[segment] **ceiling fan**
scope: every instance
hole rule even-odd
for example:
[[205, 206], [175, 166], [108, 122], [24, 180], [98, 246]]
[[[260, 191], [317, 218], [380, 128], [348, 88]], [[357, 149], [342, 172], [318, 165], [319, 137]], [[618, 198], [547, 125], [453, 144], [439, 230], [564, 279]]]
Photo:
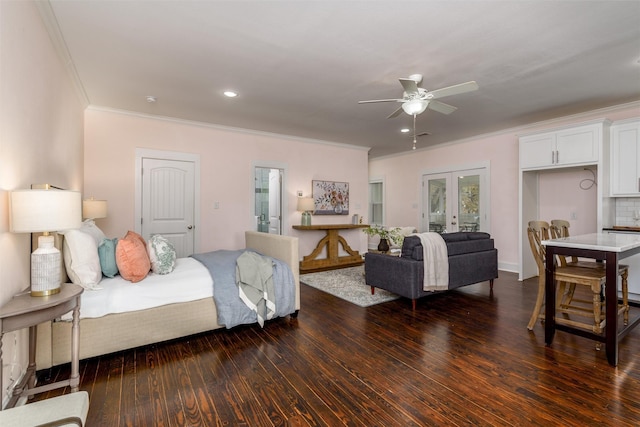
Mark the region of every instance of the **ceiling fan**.
[[400, 78], [399, 80], [404, 90], [402, 99], [387, 99], [359, 101], [359, 104], [384, 102], [402, 102], [401, 106], [386, 118], [393, 118], [399, 115], [403, 111], [410, 115], [414, 116], [422, 113], [428, 108], [444, 114], [450, 114], [458, 108], [436, 100], [448, 96], [449, 96], [477, 90], [479, 88], [476, 82], [472, 81], [435, 90], [429, 91], [418, 86], [422, 82], [423, 76], [420, 74], [414, 74], [406, 78]]

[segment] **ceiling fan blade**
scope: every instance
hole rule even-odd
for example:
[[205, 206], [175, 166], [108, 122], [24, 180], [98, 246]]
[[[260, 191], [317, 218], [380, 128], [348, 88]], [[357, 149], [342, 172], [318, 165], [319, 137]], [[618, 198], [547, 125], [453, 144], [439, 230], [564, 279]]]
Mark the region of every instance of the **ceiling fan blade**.
[[392, 114], [391, 114], [386, 118], [388, 119], [396, 117], [402, 113], [403, 111], [402, 107], [397, 108]]
[[443, 88], [428, 92], [429, 95], [433, 95], [431, 99], [435, 99], [467, 92], [478, 90], [479, 87], [475, 81], [471, 81], [469, 82], [463, 83], [456, 85]]
[[417, 84], [414, 80], [410, 79], [400, 78], [399, 80], [402, 85], [404, 90], [407, 94], [407, 95], [414, 94], [418, 94], [419, 90]]
[[432, 135], [428, 132], [423, 132], [416, 134], [416, 137], [427, 136]]
[[435, 111], [445, 114], [449, 114], [457, 110], [457, 108], [448, 104], [438, 101], [431, 100], [428, 105], [428, 109], [429, 108]]
[[404, 100], [400, 99], [381, 99], [379, 100], [372, 100], [358, 101], [359, 104], [371, 103], [386, 102], [404, 102]]

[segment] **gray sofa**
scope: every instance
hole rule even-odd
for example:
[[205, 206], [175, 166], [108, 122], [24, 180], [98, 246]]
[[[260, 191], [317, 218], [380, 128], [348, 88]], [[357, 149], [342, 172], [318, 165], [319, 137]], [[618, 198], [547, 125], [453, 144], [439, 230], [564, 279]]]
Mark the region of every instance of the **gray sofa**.
[[[423, 290], [424, 265], [422, 245], [419, 236], [407, 236], [404, 240], [400, 257], [377, 253], [366, 253], [365, 258], [365, 278], [367, 285], [371, 286], [373, 294], [375, 288], [384, 289], [412, 300], [412, 305], [414, 309], [418, 298], [435, 293]], [[459, 232], [441, 234], [447, 246], [449, 265], [449, 290], [468, 285], [490, 280], [491, 291], [493, 288], [493, 280], [498, 277], [497, 258], [497, 250], [494, 246], [494, 242], [488, 233], [478, 232]]]

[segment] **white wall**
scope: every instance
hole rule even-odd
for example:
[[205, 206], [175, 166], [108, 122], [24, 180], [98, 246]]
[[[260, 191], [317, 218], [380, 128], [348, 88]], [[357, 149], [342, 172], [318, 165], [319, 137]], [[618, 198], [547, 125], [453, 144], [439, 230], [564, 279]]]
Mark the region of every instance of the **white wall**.
[[[424, 170], [450, 168], [455, 170], [470, 164], [489, 161], [491, 176], [491, 233], [499, 252], [499, 265], [502, 270], [518, 271], [518, 175], [519, 171], [518, 134], [539, 131], [569, 123], [577, 123], [603, 117], [613, 121], [633, 117], [640, 117], [640, 104], [638, 102], [545, 122], [516, 129], [510, 129], [490, 135], [479, 136], [429, 149], [418, 150], [406, 154], [371, 160], [369, 164], [369, 175], [376, 178], [384, 177], [386, 185], [386, 223], [394, 225], [420, 225], [420, 207], [422, 203], [420, 189], [421, 175]], [[551, 179], [552, 175], [544, 175], [540, 182], [540, 192], [549, 196], [544, 202], [544, 215], [568, 215], [574, 208], [578, 213], [579, 226], [572, 233], [578, 232], [583, 225], [588, 228], [594, 214], [589, 211], [591, 205], [595, 206], [589, 191], [578, 191], [579, 180], [592, 176], [579, 171], [572, 174], [555, 176], [561, 179], [562, 185], [558, 187], [558, 181]], [[553, 206], [555, 194], [563, 200], [563, 206]]]
[[[59, 59], [46, 31], [34, 2], [28, 1], [0, 1], [0, 254], [0, 304], [4, 304], [15, 294], [29, 286], [30, 280], [30, 235], [9, 233], [7, 196], [9, 190], [28, 188], [35, 183], [49, 183], [69, 189], [82, 190], [83, 160], [82, 136], [83, 132], [83, 107], [65, 68]], [[11, 378], [19, 377], [27, 366], [27, 332], [7, 333], [3, 340], [3, 353], [4, 363], [17, 363], [3, 369], [3, 391], [8, 386]]]
[[[253, 168], [256, 163], [279, 164], [286, 168], [286, 187], [283, 196], [288, 210], [284, 214], [288, 225], [283, 234], [298, 236], [300, 240], [300, 256], [309, 254], [324, 234], [318, 231], [302, 232], [291, 229], [291, 225], [299, 224], [301, 214], [296, 211], [297, 191], [302, 190], [305, 196], [311, 195], [313, 179], [348, 182], [350, 193], [350, 216], [313, 216], [313, 224], [350, 223], [353, 213], [361, 215], [366, 214], [368, 193], [367, 150], [361, 147], [339, 146], [274, 135], [211, 126], [189, 122], [170, 120], [89, 108], [85, 114], [85, 186], [87, 194], [109, 201], [109, 217], [96, 221], [109, 237], [122, 237], [129, 229], [134, 230], [134, 208], [135, 152], [137, 148], [198, 153], [201, 159], [200, 230], [201, 251], [238, 248], [244, 245], [244, 231], [255, 227], [253, 216]], [[362, 250], [366, 249], [366, 236], [359, 230], [351, 230], [343, 234], [353, 249]], [[213, 209], [216, 201], [220, 209]]]

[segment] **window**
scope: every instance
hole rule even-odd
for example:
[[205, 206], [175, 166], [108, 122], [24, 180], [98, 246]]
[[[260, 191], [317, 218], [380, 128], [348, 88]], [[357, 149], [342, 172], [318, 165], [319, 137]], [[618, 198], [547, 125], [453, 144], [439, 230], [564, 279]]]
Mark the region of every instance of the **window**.
[[378, 180], [374, 181], [370, 181], [369, 186], [369, 224], [373, 224], [384, 225], [384, 184], [382, 180]]

